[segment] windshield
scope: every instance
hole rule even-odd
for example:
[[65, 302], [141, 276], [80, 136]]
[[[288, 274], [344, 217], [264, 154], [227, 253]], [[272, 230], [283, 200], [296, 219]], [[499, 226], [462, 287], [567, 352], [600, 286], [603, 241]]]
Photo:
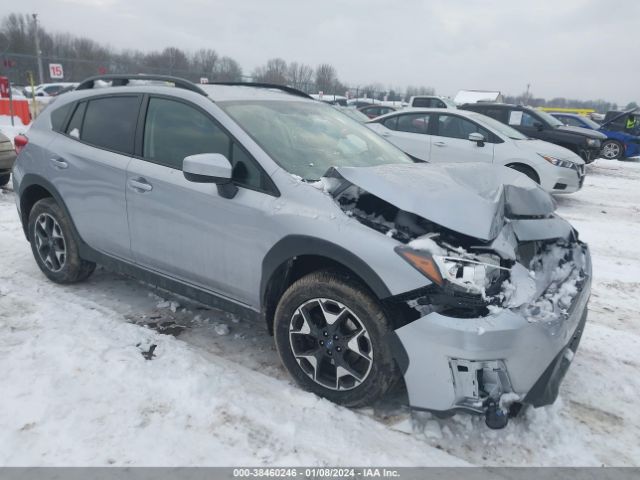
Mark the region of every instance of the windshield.
[[562, 122], [548, 113], [540, 110], [536, 110], [536, 113], [544, 120], [552, 126], [555, 127], [562, 126], [563, 124]]
[[411, 159], [395, 147], [364, 126], [330, 106], [318, 102], [296, 101], [252, 101], [218, 102], [217, 104], [241, 126], [279, 165], [290, 173], [309, 181], [317, 180], [323, 176], [330, 167], [346, 166], [350, 167], [369, 166], [398, 163], [412, 163]]
[[511, 139], [518, 140], [526, 140], [529, 138], [524, 135], [518, 131], [511, 127], [493, 118], [475, 112], [469, 114], [469, 117], [478, 122], [487, 126], [491, 129], [498, 133]]
[[338, 111], [361, 123], [369, 121], [371, 119], [366, 115], [357, 109], [350, 107], [346, 107], [334, 106]]
[[586, 117], [581, 117], [580, 120], [585, 124], [589, 126], [589, 128], [596, 130], [600, 129], [601, 126], [596, 122]]

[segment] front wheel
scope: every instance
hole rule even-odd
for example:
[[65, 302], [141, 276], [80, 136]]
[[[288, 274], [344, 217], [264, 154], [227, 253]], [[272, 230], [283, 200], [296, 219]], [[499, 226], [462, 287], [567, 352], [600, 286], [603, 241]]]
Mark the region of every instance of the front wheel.
[[622, 158], [624, 150], [624, 146], [619, 142], [612, 140], [607, 140], [602, 144], [601, 151], [601, 155], [606, 159], [613, 160], [617, 160]]
[[394, 361], [386, 336], [394, 330], [379, 302], [357, 281], [339, 272], [327, 271], [318, 271], [301, 278], [289, 287], [282, 297], [276, 309], [274, 331], [276, 346], [282, 362], [292, 376], [301, 387], [342, 405], [353, 407], [368, 405], [381, 398], [400, 378], [400, 372]]

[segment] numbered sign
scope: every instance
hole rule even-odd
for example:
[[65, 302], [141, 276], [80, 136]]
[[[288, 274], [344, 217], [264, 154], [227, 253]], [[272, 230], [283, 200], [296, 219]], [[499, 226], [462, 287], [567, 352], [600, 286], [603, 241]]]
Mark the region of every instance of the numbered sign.
[[49, 70], [50, 78], [53, 79], [63, 79], [64, 75], [63, 68], [61, 64], [49, 64]]

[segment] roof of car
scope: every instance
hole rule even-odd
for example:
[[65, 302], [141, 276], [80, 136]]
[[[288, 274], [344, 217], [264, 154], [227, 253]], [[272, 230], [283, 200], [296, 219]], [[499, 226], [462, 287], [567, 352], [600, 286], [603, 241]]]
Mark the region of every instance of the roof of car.
[[374, 119], [371, 119], [369, 123], [374, 123], [378, 122], [382, 119], [394, 116], [406, 114], [425, 113], [439, 113], [445, 115], [458, 115], [467, 117], [471, 116], [477, 112], [454, 109], [435, 108], [421, 107], [409, 107], [404, 109], [400, 110], [393, 111], [389, 113], [379, 116]]
[[76, 91], [94, 91], [99, 90], [107, 94], [113, 88], [121, 92], [124, 87], [135, 93], [151, 91], [158, 89], [164, 91], [168, 88], [183, 92], [192, 92], [209, 98], [214, 101], [269, 99], [274, 100], [291, 100], [292, 96], [308, 100], [312, 100], [310, 96], [300, 90], [284, 85], [279, 85], [264, 83], [242, 82], [219, 82], [208, 84], [197, 84], [182, 78], [164, 75], [134, 74], [109, 74], [87, 78], [77, 86]]

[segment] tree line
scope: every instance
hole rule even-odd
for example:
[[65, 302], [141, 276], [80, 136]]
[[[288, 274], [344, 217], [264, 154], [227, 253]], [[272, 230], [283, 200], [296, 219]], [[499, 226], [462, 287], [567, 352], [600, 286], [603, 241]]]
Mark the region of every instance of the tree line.
[[[427, 86], [408, 86], [404, 89], [386, 86], [378, 81], [360, 85], [347, 85], [340, 80], [335, 67], [328, 63], [323, 63], [315, 67], [298, 61], [288, 62], [281, 58], [272, 58], [250, 72], [245, 72], [237, 61], [229, 56], [221, 55], [213, 48], [203, 48], [190, 52], [171, 45], [161, 50], [146, 52], [134, 49], [116, 50], [88, 38], [66, 33], [50, 32], [40, 25], [37, 30], [39, 43], [45, 69], [44, 80], [49, 82], [47, 63], [60, 63], [64, 65], [65, 80], [78, 81], [91, 76], [106, 73], [143, 73], [177, 75], [198, 83], [202, 77], [211, 82], [233, 82], [250, 81], [288, 85], [310, 93], [322, 92], [328, 95], [345, 95], [348, 90], [350, 95], [392, 101], [408, 101], [412, 95], [435, 95], [435, 89]], [[0, 25], [0, 53], [3, 61], [0, 65], [0, 75], [8, 76], [14, 84], [26, 85], [29, 72], [33, 74], [37, 84], [37, 70], [35, 36], [36, 25], [31, 15], [12, 13], [5, 16]], [[578, 100], [562, 98], [547, 99], [534, 97], [530, 93], [514, 96], [504, 96], [505, 102], [530, 105], [535, 107], [548, 106], [571, 108], [592, 108], [600, 112], [619, 109], [617, 104], [603, 100]], [[636, 107], [633, 101], [628, 107]]]
[[[190, 52], [171, 45], [161, 50], [146, 52], [133, 49], [118, 50], [108, 47], [88, 38], [66, 33], [50, 32], [40, 24], [37, 29], [40, 49], [45, 69], [44, 80], [49, 81], [47, 63], [60, 63], [64, 65], [65, 80], [78, 81], [91, 76], [106, 73], [143, 73], [177, 75], [196, 82], [205, 77], [210, 82], [234, 82], [249, 81], [288, 85], [310, 93], [322, 92], [328, 95], [345, 95], [348, 89], [351, 95], [393, 101], [407, 100], [411, 95], [434, 94], [434, 89], [430, 87], [407, 87], [403, 94], [399, 88], [389, 88], [378, 82], [349, 87], [339, 79], [336, 68], [327, 62], [314, 66], [295, 61], [287, 63], [283, 58], [269, 59], [262, 65], [249, 72], [245, 72], [237, 61], [229, 56], [221, 55], [213, 48], [203, 48]], [[16, 84], [25, 85], [30, 72], [36, 81], [38, 68], [35, 53], [35, 24], [31, 15], [12, 13], [4, 17], [0, 25], [0, 53], [4, 53], [0, 71]]]

